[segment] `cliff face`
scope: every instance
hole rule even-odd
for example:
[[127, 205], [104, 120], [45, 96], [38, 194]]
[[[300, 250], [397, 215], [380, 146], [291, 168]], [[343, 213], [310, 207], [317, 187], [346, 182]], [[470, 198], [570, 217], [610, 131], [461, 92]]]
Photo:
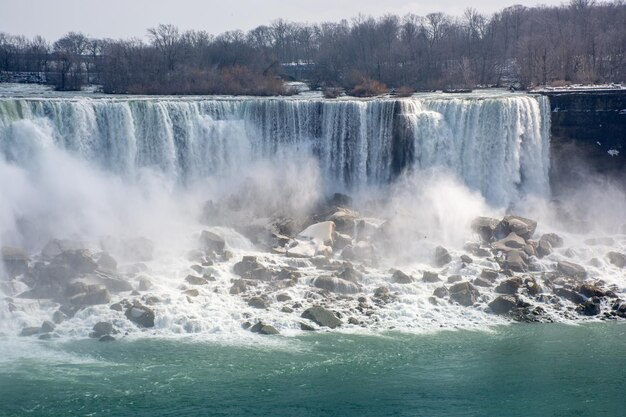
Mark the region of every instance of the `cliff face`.
[[626, 175], [626, 90], [614, 91], [558, 92], [543, 93], [549, 97], [551, 110], [551, 144], [552, 180], [557, 183], [565, 179], [574, 180], [590, 172], [621, 176]]

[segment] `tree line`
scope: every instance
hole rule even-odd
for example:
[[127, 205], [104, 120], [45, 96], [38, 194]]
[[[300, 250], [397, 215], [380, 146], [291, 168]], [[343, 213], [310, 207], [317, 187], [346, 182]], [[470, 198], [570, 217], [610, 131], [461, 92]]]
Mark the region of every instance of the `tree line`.
[[454, 17], [441, 13], [432, 13], [425, 16], [410, 14], [404, 16], [388, 15], [378, 18], [360, 15], [355, 18], [334, 23], [304, 24], [280, 20], [248, 31], [230, 31], [214, 36], [205, 31], [181, 31], [173, 25], [162, 25], [148, 29], [147, 39], [95, 39], [80, 33], [71, 32], [51, 44], [41, 37], [28, 38], [0, 33], [0, 72], [36, 74], [34, 79], [53, 84], [58, 90], [75, 90], [86, 84], [100, 84], [105, 93], [168, 94], [242, 94], [263, 95], [288, 94], [283, 80], [305, 80], [314, 88], [325, 88], [331, 96], [333, 90], [344, 89], [354, 95], [373, 95], [395, 88], [402, 92], [498, 86], [525, 88], [541, 85], [588, 84], [626, 81], [626, 3], [622, 0], [598, 2], [591, 0], [573, 0], [567, 5], [527, 7], [514, 5], [488, 16], [468, 7], [462, 16]]

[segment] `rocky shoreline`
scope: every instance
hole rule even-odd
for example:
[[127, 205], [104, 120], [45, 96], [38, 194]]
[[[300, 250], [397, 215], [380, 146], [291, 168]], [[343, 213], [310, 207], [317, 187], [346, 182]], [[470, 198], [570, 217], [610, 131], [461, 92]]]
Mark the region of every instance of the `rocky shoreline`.
[[[14, 314], [22, 320], [20, 335], [48, 339], [63, 336], [59, 325], [85, 311], [109, 309], [108, 320], [95, 323], [90, 332], [91, 337], [107, 342], [134, 331], [149, 331], [159, 327], [160, 315], [173, 296], [183, 297], [187, 304], [204, 303], [209, 296], [233, 300], [244, 308], [231, 316], [242, 329], [264, 335], [280, 334], [283, 327], [311, 331], [353, 326], [374, 327], [383, 322], [391, 328], [384, 319], [407, 301], [407, 291], [419, 291], [432, 309], [468, 309], [514, 322], [544, 322], [593, 319], [614, 320], [626, 318], [625, 287], [599, 280], [589, 268], [607, 266], [626, 276], [626, 255], [621, 250], [607, 250], [602, 259], [595, 257], [584, 263], [578, 262], [576, 252], [565, 238], [555, 233], [537, 234], [537, 221], [515, 215], [508, 215], [502, 218], [478, 217], [471, 224], [471, 240], [459, 251], [438, 245], [433, 248], [429, 265], [405, 270], [385, 267], [386, 252], [394, 247], [393, 219], [367, 218], [353, 207], [351, 197], [336, 193], [306, 216], [295, 217], [279, 216], [247, 222], [235, 221], [231, 214], [238, 211], [231, 202], [206, 202], [201, 221], [208, 227], [197, 236], [198, 246], [188, 254], [188, 270], [180, 272], [184, 277], [173, 290], [179, 294], [154, 293], [155, 281], [149, 266], [154, 257], [155, 244], [146, 238], [119, 239], [109, 238], [101, 240], [98, 251], [89, 250], [87, 245], [78, 241], [55, 239], [46, 244], [40, 253], [32, 256], [19, 248], [2, 247], [2, 258], [6, 279], [0, 282], [9, 314]], [[233, 229], [251, 241], [256, 249], [252, 255], [233, 250], [220, 232], [225, 227]], [[25, 305], [28, 300], [37, 300], [52, 314], [40, 325], [29, 325]], [[583, 243], [589, 247], [618, 248], [624, 240], [623, 232], [620, 237], [590, 237]]]

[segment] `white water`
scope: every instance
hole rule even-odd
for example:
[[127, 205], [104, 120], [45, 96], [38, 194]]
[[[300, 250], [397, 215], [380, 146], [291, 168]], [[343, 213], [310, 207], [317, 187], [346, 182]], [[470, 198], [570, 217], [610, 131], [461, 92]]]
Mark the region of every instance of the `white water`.
[[[546, 98], [498, 93], [467, 96], [426, 95], [408, 99], [358, 100], [219, 98], [0, 98], [0, 243], [23, 247], [35, 255], [50, 237], [80, 239], [97, 252], [104, 237], [149, 236], [156, 244], [156, 255], [145, 273], [155, 285], [149, 293], [162, 299], [156, 309], [156, 334], [250, 334], [240, 329], [242, 321], [261, 318], [288, 334], [299, 329], [299, 316], [282, 313], [277, 302], [268, 310], [253, 310], [239, 297], [229, 295], [233, 265], [245, 254], [256, 254], [275, 266], [298, 266], [304, 275], [297, 286], [281, 291], [306, 304], [310, 282], [321, 273], [306, 261], [293, 261], [277, 255], [259, 254], [247, 239], [228, 229], [220, 230], [236, 257], [211, 269], [217, 281], [199, 289], [201, 295], [190, 301], [184, 293], [184, 277], [192, 272], [185, 254], [197, 245], [197, 235], [204, 228], [197, 222], [202, 202], [237, 196], [247, 214], [238, 221], [253, 223], [276, 213], [305, 213], [323, 194], [345, 190], [364, 201], [381, 198], [376, 214], [393, 216], [398, 245], [383, 249], [389, 259], [378, 268], [368, 268], [363, 279], [363, 293], [371, 295], [382, 284], [399, 294], [398, 301], [379, 311], [370, 321], [371, 327], [427, 330], [440, 328], [479, 327], [503, 321], [481, 308], [460, 308], [444, 304], [433, 306], [428, 300], [437, 284], [390, 285], [389, 266], [400, 266], [418, 278], [423, 270], [432, 270], [426, 256], [438, 242], [449, 246], [457, 260], [462, 244], [472, 237], [467, 225], [476, 215], [502, 214], [504, 208], [532, 198], [542, 202], [549, 196], [549, 113]], [[0, 304], [0, 330], [15, 335], [23, 325], [37, 325], [50, 317], [58, 305], [14, 299], [20, 311], [9, 312], [6, 304]], [[138, 333], [134, 325], [106, 305], [87, 308], [56, 329], [63, 335], [85, 337], [95, 322], [109, 319], [121, 330]], [[443, 273], [472, 276], [495, 265], [484, 259], [463, 270], [456, 259]], [[4, 295], [14, 297], [26, 288], [3, 288]], [[348, 301], [338, 307], [348, 314], [355, 307]], [[136, 288], [140, 275], [128, 274], [127, 278]], [[609, 265], [595, 273], [598, 277], [612, 271]], [[595, 248], [598, 257], [607, 248]], [[123, 293], [112, 301], [132, 296]]]

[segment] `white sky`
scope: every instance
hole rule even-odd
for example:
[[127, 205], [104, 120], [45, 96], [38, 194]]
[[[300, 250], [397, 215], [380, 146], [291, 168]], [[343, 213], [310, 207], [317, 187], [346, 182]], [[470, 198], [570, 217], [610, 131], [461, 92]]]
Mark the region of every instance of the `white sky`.
[[367, 15], [380, 16], [388, 13], [399, 14], [413, 13], [421, 15], [439, 11], [452, 15], [460, 16], [467, 7], [471, 6], [484, 13], [490, 13], [514, 4], [530, 6], [538, 4], [559, 5], [563, 0], [485, 0], [474, 2], [462, 0], [415, 1], [407, 0], [189, 0], [0, 0], [0, 32], [30, 36], [41, 35], [50, 40], [55, 40], [70, 31], [81, 31], [89, 36], [116, 38], [145, 37], [146, 29], [161, 23], [171, 23], [183, 29], [196, 29], [215, 34], [228, 30], [240, 29], [247, 30], [262, 24], [268, 24], [279, 17], [291, 21], [314, 23], [324, 21], [337, 21], [363, 13]]

